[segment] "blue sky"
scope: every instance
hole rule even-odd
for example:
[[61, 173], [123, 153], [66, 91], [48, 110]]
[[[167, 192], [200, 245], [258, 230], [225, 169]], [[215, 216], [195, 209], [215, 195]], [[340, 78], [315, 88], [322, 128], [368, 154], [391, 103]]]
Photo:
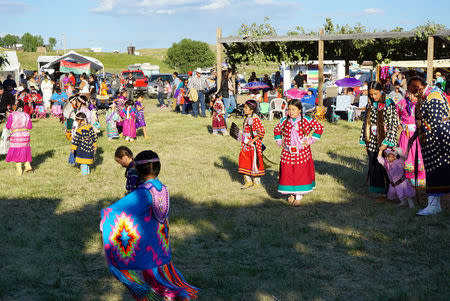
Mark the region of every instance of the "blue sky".
[[332, 17], [334, 24], [347, 24], [352, 25], [359, 22], [371, 29], [389, 29], [399, 26], [407, 30], [430, 21], [443, 24], [449, 27], [450, 0], [368, 1], [327, 0], [318, 1], [286, 0], [110, 0], [16, 0], [0, 1], [0, 13], [3, 25], [0, 29], [0, 35], [11, 33], [21, 35], [26, 32], [42, 35], [46, 39], [54, 36], [58, 41], [58, 48], [62, 47], [62, 34], [66, 33], [66, 48], [102, 47], [106, 51], [118, 50], [123, 52], [130, 43], [138, 48], [163, 48], [170, 47], [172, 43], [187, 38], [204, 41], [213, 44], [216, 38], [216, 27], [222, 27], [224, 36], [236, 35], [238, 29], [242, 23], [262, 23], [266, 15], [281, 35], [298, 25], [310, 30], [318, 30], [323, 24], [326, 17]]

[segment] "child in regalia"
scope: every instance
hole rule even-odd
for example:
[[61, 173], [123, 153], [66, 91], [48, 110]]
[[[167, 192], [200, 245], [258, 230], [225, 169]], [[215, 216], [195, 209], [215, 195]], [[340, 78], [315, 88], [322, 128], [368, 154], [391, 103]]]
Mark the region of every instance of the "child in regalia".
[[121, 117], [123, 120], [123, 131], [122, 133], [125, 138], [126, 141], [133, 141], [136, 137], [136, 125], [135, 121], [136, 117], [136, 110], [134, 107], [134, 103], [132, 100], [128, 100], [125, 104], [125, 108], [120, 111], [119, 113]]
[[75, 154], [75, 163], [80, 165], [82, 175], [88, 175], [90, 171], [89, 165], [93, 164], [96, 148], [97, 150], [97, 137], [92, 126], [86, 120], [86, 115], [82, 112], [78, 112], [76, 115], [76, 121], [78, 125], [72, 138], [71, 152]]
[[261, 187], [260, 177], [264, 175], [265, 173], [263, 162], [262, 144], [262, 140], [265, 134], [265, 130], [259, 118], [256, 113], [258, 106], [257, 102], [254, 100], [247, 100], [244, 106], [244, 112], [245, 116], [243, 132], [240, 138], [241, 144], [241, 150], [239, 156], [239, 173], [243, 174], [245, 182], [242, 189], [246, 189], [253, 186], [257, 187]]
[[144, 105], [142, 104], [144, 97], [141, 95], [139, 95], [136, 100], [135, 104], [136, 110], [136, 129], [142, 128], [143, 133], [144, 135], [144, 139], [147, 139], [146, 125], [144, 113]]
[[138, 154], [135, 162], [137, 171], [143, 183], [134, 191], [110, 206], [102, 210], [100, 228], [103, 233], [103, 240], [105, 253], [110, 272], [121, 282], [125, 285], [135, 300], [189, 300], [197, 297], [199, 290], [186, 282], [181, 274], [174, 266], [171, 261], [171, 250], [168, 219], [170, 202], [168, 189], [158, 180], [161, 164], [158, 155], [149, 149]]
[[289, 195], [288, 202], [294, 206], [299, 206], [303, 195], [308, 193], [315, 189], [315, 172], [310, 145], [314, 143], [320, 139], [323, 131], [323, 126], [316, 120], [303, 115], [303, 110], [301, 100], [293, 99], [288, 102], [288, 117], [282, 118], [274, 130], [275, 139], [278, 145], [283, 148], [281, 156], [278, 191], [282, 194]]
[[212, 126], [213, 135], [217, 135], [220, 131], [224, 136], [228, 134], [225, 117], [224, 118], [225, 112], [225, 110], [224, 105], [221, 98], [217, 97], [213, 105]]
[[115, 102], [113, 102], [109, 108], [106, 114], [107, 135], [109, 140], [111, 141], [112, 139], [119, 138], [119, 133], [117, 127], [117, 123], [120, 119], [120, 117], [117, 111], [117, 107]]
[[391, 200], [400, 199], [399, 207], [409, 206], [410, 208], [414, 208], [414, 203], [412, 198], [415, 196], [415, 191], [410, 181], [406, 178], [404, 166], [407, 155], [403, 157], [403, 151], [401, 147], [395, 148], [387, 148], [384, 152], [384, 158], [383, 155], [383, 151], [379, 151], [377, 159], [380, 164], [385, 168], [388, 176], [389, 182], [389, 188], [387, 196], [388, 200], [393, 201]]
[[126, 169], [125, 173], [126, 183], [126, 193], [129, 193], [133, 191], [141, 184], [136, 170], [132, 151], [128, 147], [124, 146], [119, 146], [115, 152], [114, 158], [116, 162]]

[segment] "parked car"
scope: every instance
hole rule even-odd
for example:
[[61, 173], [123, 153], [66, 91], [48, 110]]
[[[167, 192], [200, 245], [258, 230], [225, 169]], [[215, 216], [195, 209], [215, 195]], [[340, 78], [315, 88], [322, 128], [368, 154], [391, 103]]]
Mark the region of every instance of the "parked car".
[[151, 98], [156, 98], [158, 93], [158, 88], [156, 83], [159, 77], [161, 77], [161, 78], [164, 83], [168, 79], [171, 85], [173, 81], [173, 77], [172, 74], [162, 73], [160, 74], [155, 74], [151, 75], [148, 79], [147, 91], [147, 95]]
[[123, 71], [122, 74], [123, 78], [127, 78], [130, 72], [132, 72], [132, 75], [135, 79], [136, 80], [134, 88], [134, 94], [144, 93], [147, 91], [148, 81], [147, 77], [144, 75], [143, 71], [139, 70], [132, 70], [134, 71], [126, 70], [128, 71]]

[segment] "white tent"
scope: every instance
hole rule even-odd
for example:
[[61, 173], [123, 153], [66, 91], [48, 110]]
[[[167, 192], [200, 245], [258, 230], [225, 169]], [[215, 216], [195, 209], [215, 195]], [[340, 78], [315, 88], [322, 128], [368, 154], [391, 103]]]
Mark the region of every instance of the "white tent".
[[52, 68], [56, 65], [62, 60], [76, 61], [78, 63], [82, 64], [91, 63], [91, 69], [98, 71], [102, 70], [104, 74], [104, 67], [102, 63], [98, 60], [94, 58], [86, 56], [84, 56], [79, 54], [74, 51], [71, 51], [67, 53], [42, 66], [43, 69], [47, 69]]
[[16, 51], [5, 51], [1, 53], [0, 54], [2, 54], [6, 60], [5, 64], [4, 65], [0, 67], [0, 72], [1, 70], [3, 74], [8, 72], [9, 74], [14, 73], [14, 76], [17, 83], [19, 80], [19, 75], [21, 66], [18, 60], [17, 56]]

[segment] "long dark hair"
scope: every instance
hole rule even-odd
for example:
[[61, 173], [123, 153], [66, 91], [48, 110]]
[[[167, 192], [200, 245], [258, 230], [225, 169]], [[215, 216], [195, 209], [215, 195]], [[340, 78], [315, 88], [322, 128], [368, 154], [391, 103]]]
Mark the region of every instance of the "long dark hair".
[[[365, 138], [366, 146], [370, 145], [369, 144], [369, 139], [371, 131], [370, 126], [370, 119], [371, 113], [374, 107], [375, 100], [370, 96], [370, 90], [377, 90], [381, 92], [381, 97], [378, 101], [379, 104], [386, 104], [386, 95], [382, 92], [383, 90], [382, 84], [376, 81], [371, 81], [368, 85], [368, 99], [369, 99], [366, 112], [365, 127]], [[381, 146], [382, 141], [385, 139], [384, 122], [383, 110], [377, 110], [377, 119], [376, 123], [377, 127], [377, 146]]]
[[252, 110], [252, 114], [248, 116], [246, 116], [243, 123], [244, 126], [244, 128], [248, 118], [253, 117], [253, 116], [256, 112], [257, 114], [258, 104], [255, 100], [251, 99], [248, 100], [244, 103]]
[[[300, 124], [303, 135], [307, 136], [306, 135], [306, 133], [303, 127], [303, 106], [300, 100], [298, 99], [291, 99], [288, 103], [288, 107], [291, 105], [296, 106], [300, 111], [300, 119], [301, 117]], [[291, 117], [288, 114], [285, 121], [283, 125], [283, 132], [285, 128]]]
[[[421, 112], [421, 108], [424, 100], [424, 96], [422, 95], [418, 95], [414, 113], [415, 115], [415, 120], [423, 120], [423, 117]], [[409, 78], [407, 85], [408, 90], [413, 81], [419, 81], [425, 88], [427, 85], [427, 83], [422, 77], [416, 76]], [[418, 127], [417, 130], [418, 137], [421, 144], [424, 145], [426, 141], [425, 133], [424, 132], [422, 128], [423, 127]]]

